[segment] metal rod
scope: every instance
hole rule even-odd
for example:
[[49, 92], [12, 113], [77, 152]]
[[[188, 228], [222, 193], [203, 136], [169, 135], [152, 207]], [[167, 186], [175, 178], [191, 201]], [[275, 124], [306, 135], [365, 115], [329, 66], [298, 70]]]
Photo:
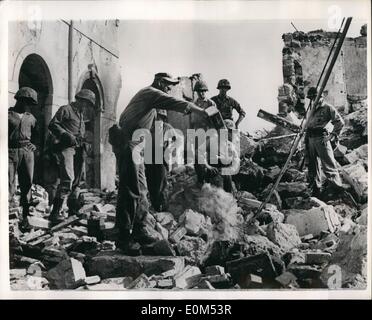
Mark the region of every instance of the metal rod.
[[292, 21], [291, 24], [298, 33], [298, 30], [293, 23]]
[[304, 123], [301, 130], [297, 135], [293, 143], [288, 157], [278, 176], [276, 181], [269, 193], [264, 202], [263, 201], [255, 214], [256, 217], [259, 214], [269, 201], [274, 191], [278, 186], [282, 177], [283, 176], [292, 157], [294, 153], [297, 148], [299, 142], [306, 131], [309, 120], [310, 120], [323, 92], [333, 68], [338, 56], [342, 46], [351, 22], [352, 18], [348, 17], [340, 38], [340, 40], [336, 48], [329, 66], [326, 73], [319, 90], [309, 114], [308, 113], [308, 118]]

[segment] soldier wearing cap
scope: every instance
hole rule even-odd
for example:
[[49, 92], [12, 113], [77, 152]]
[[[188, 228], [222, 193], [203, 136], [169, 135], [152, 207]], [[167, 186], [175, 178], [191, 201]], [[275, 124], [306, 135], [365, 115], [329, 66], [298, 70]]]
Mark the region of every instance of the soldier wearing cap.
[[[330, 184], [338, 190], [342, 190], [342, 183], [336, 163], [332, 146], [332, 143], [336, 143], [344, 125], [344, 122], [341, 116], [333, 106], [325, 102], [322, 94], [316, 106], [313, 106], [308, 120], [305, 140], [307, 148], [308, 158], [308, 174], [310, 186], [314, 196], [319, 196], [322, 188], [321, 175], [321, 168], [323, 169], [323, 173]], [[307, 96], [310, 100], [314, 101], [318, 94], [317, 88], [311, 87], [308, 91]], [[333, 131], [329, 133], [327, 129], [327, 126], [330, 121], [333, 126]]]
[[211, 98], [215, 103], [221, 114], [223, 119], [228, 119], [233, 120], [233, 112], [234, 108], [239, 114], [239, 117], [235, 124], [236, 129], [245, 116], [245, 112], [237, 101], [231, 97], [227, 95], [227, 91], [231, 89], [230, 81], [226, 79], [222, 79], [218, 82], [217, 89], [219, 89], [219, 94]]
[[134, 224], [135, 221], [139, 222], [144, 218], [148, 211], [148, 205], [147, 198], [148, 188], [146, 180], [144, 163], [140, 161], [136, 161], [133, 159], [143, 159], [144, 155], [144, 151], [141, 146], [141, 142], [132, 138], [134, 132], [138, 129], [145, 129], [150, 130], [157, 115], [156, 108], [176, 111], [185, 114], [192, 112], [205, 113], [203, 109], [199, 108], [195, 104], [172, 97], [168, 93], [173, 85], [179, 83], [179, 79], [174, 79], [169, 73], [157, 73], [152, 84], [140, 90], [130, 101], [128, 105], [122, 113], [119, 120], [119, 124], [122, 132], [122, 139], [120, 140], [121, 148], [119, 159], [119, 186], [116, 215], [116, 225], [119, 229], [120, 236], [116, 245], [124, 251], [128, 250], [129, 243], [133, 226], [135, 233], [140, 232], [141, 225], [138, 223]]
[[69, 207], [69, 215], [74, 213], [69, 200], [73, 199], [74, 193], [78, 188], [81, 179], [84, 160], [84, 145], [83, 141], [85, 134], [85, 128], [83, 116], [84, 109], [94, 107], [96, 102], [95, 94], [91, 90], [85, 89], [81, 89], [75, 96], [76, 101], [64, 106], [60, 107], [51, 121], [49, 125], [49, 130], [54, 137], [56, 142], [54, 149], [59, 163], [59, 177], [60, 181], [57, 189], [56, 196], [53, 202], [53, 208], [49, 219], [55, 224], [63, 220], [63, 218], [60, 213], [65, 200], [68, 199], [67, 204]]
[[15, 193], [16, 187], [16, 177], [17, 173], [21, 193], [22, 219], [22, 227], [26, 229], [29, 227], [27, 219], [31, 198], [31, 188], [33, 179], [34, 167], [34, 151], [36, 150], [37, 130], [35, 117], [30, 113], [32, 106], [38, 103], [36, 91], [28, 87], [21, 87], [15, 95], [16, 103], [14, 107], [10, 108], [8, 112], [8, 142], [9, 182], [9, 201], [11, 202]]

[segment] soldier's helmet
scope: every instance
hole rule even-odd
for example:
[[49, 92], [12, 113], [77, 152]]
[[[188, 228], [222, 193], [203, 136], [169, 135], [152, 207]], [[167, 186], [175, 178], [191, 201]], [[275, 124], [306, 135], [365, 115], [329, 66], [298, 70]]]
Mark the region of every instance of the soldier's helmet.
[[199, 80], [195, 83], [194, 90], [195, 91], [199, 92], [204, 91], [208, 91], [208, 87], [206, 83], [207, 82], [201, 81], [203, 80]]
[[217, 89], [224, 88], [231, 89], [231, 86], [229, 80], [225, 79], [220, 79], [222, 80], [219, 80], [217, 87]]
[[235, 125], [233, 121], [229, 119], [225, 119], [224, 122], [225, 125], [228, 130], [232, 130], [235, 129]]
[[21, 87], [17, 92], [14, 97], [17, 100], [22, 99], [20, 98], [27, 99], [33, 104], [36, 105], [38, 104], [37, 93], [35, 90], [29, 87]]
[[95, 106], [96, 100], [95, 93], [88, 89], [81, 89], [75, 96], [76, 99], [80, 98], [88, 101], [93, 105], [91, 106]]
[[318, 94], [318, 89], [315, 87], [310, 87], [307, 93], [307, 98], [311, 99], [315, 98]]

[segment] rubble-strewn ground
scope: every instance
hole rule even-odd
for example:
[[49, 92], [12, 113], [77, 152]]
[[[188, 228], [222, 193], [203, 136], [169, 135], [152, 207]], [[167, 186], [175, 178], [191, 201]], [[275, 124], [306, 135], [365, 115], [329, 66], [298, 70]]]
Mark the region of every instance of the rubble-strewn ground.
[[[286, 173], [270, 202], [255, 220], [251, 220], [279, 173], [281, 164], [271, 166], [271, 162], [264, 159], [265, 149], [271, 150], [267, 155], [272, 159], [281, 159], [281, 154], [286, 152], [281, 139], [259, 144], [249, 137], [243, 136], [243, 152], [240, 173], [233, 177], [238, 190], [233, 196], [211, 185], [197, 186], [193, 167], [182, 166], [175, 169], [169, 177], [169, 212], [150, 212], [142, 222], [140, 243], [131, 246], [131, 256], [125, 255], [115, 248], [116, 231], [115, 224], [116, 193], [81, 189], [76, 205], [80, 207], [78, 216], [69, 217], [64, 223], [51, 228], [48, 221], [49, 212], [48, 195], [41, 186], [32, 186], [33, 199], [39, 202], [31, 211], [29, 222], [34, 228], [29, 232], [23, 234], [18, 228], [18, 219], [22, 214], [18, 194], [9, 211], [11, 287], [18, 290], [65, 289], [90, 290], [160, 289], [197, 289], [316, 288], [364, 288], [366, 284], [367, 222], [367, 145], [362, 145], [353, 150], [340, 146], [338, 156], [343, 180], [353, 198], [326, 191], [319, 200], [310, 196], [306, 181], [306, 173], [298, 170], [301, 157], [301, 149]], [[356, 123], [360, 137], [364, 139], [362, 124], [349, 115], [349, 127]], [[355, 129], [353, 140], [359, 139]], [[250, 159], [259, 159], [261, 166]]]

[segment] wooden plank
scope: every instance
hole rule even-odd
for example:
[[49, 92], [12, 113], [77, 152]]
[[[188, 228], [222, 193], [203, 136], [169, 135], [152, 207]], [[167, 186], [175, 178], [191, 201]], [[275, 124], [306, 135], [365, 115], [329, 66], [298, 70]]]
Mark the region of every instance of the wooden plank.
[[300, 131], [300, 127], [292, 122], [286, 119], [276, 115], [270, 113], [261, 109], [260, 109], [257, 115], [259, 117], [265, 120], [275, 124], [279, 126], [289, 130], [295, 133], [301, 132]]
[[64, 221], [54, 226], [49, 230], [52, 232], [54, 232], [63, 228], [75, 222], [80, 219], [75, 215], [68, 218]]

